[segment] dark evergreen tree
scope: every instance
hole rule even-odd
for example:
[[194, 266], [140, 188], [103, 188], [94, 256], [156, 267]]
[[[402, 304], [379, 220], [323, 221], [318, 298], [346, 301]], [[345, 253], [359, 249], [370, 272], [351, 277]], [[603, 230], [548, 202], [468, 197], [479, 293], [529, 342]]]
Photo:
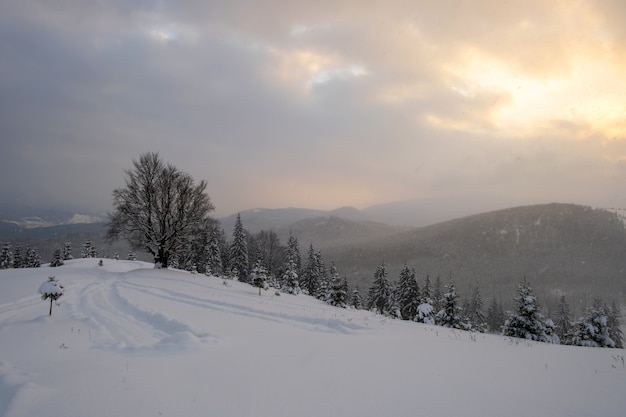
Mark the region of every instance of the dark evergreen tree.
[[84, 244], [83, 246], [82, 257], [85, 258], [93, 258], [97, 257], [97, 252], [91, 240], [87, 240]]
[[220, 276], [223, 272], [222, 256], [221, 251], [219, 240], [219, 230], [215, 227], [211, 232], [209, 242], [206, 248], [206, 257], [205, 274], [209, 275]]
[[487, 323], [486, 318], [484, 312], [484, 303], [479, 288], [475, 286], [471, 299], [467, 302], [467, 306], [463, 311], [465, 315], [470, 326], [471, 330], [483, 333], [487, 331]]
[[578, 321], [572, 334], [571, 343], [576, 346], [599, 347], [616, 348], [616, 342], [610, 337], [609, 322], [609, 314], [606, 308], [599, 299], [595, 299], [593, 304]]
[[290, 230], [289, 237], [287, 243], [287, 259], [293, 261], [295, 266], [295, 270], [300, 276], [302, 269], [302, 261], [300, 253], [299, 246], [297, 238], [293, 234]]
[[73, 259], [72, 250], [72, 244], [70, 241], [66, 241], [64, 245], [63, 256], [63, 260], [71, 260]]
[[433, 304], [432, 286], [431, 283], [430, 278], [427, 274], [424, 284], [423, 288], [421, 292], [421, 303], [424, 304]]
[[13, 255], [13, 268], [23, 268], [25, 267], [24, 263], [25, 261], [23, 257], [21, 244], [20, 246], [19, 242], [15, 247]]
[[241, 282], [248, 282], [248, 275], [249, 267], [247, 239], [245, 230], [244, 230], [240, 215], [238, 213], [233, 233], [233, 240], [230, 249], [230, 260], [229, 264], [232, 271], [236, 271], [236, 275]]
[[348, 294], [345, 285], [344, 281], [340, 277], [337, 269], [333, 261], [330, 267], [330, 289], [328, 299], [328, 303], [334, 306], [339, 307], [346, 308], [348, 304]]
[[517, 306], [517, 311], [510, 312], [503, 326], [503, 335], [530, 340], [554, 343], [558, 343], [558, 337], [555, 338], [550, 331], [546, 331], [546, 322], [544, 317], [540, 310], [537, 300], [533, 293], [532, 289], [524, 279], [518, 290], [518, 296], [514, 298]]
[[615, 347], [620, 349], [624, 348], [623, 341], [623, 334], [620, 321], [621, 313], [620, 309], [617, 304], [613, 300], [611, 308], [607, 309], [608, 315], [608, 320], [609, 336], [615, 343]]
[[306, 264], [303, 271], [301, 285], [303, 290], [308, 294], [314, 296], [316, 295], [319, 287], [319, 282], [320, 278], [319, 275], [318, 262], [316, 259], [316, 255], [312, 244], [310, 244], [307, 260]]
[[486, 317], [488, 332], [494, 333], [501, 334], [503, 325], [505, 320], [505, 314], [501, 304], [497, 300], [495, 296], [494, 296], [490, 305], [487, 311], [487, 319]]
[[572, 327], [572, 322], [570, 317], [569, 306], [566, 300], [564, 295], [562, 295], [560, 301], [556, 314], [555, 331], [560, 340], [562, 344], [569, 344], [571, 335]]
[[387, 277], [387, 266], [383, 263], [378, 266], [374, 276], [374, 281], [372, 287], [370, 287], [368, 294], [368, 301], [367, 308], [370, 310], [375, 311], [381, 314], [388, 315], [392, 314], [393, 298], [393, 289]]
[[64, 264], [61, 247], [57, 246], [54, 250], [53, 254], [53, 258], [51, 262], [50, 263], [50, 267], [56, 267], [64, 265]]
[[13, 256], [11, 250], [11, 248], [9, 242], [3, 242], [2, 247], [2, 249], [0, 253], [0, 269], [7, 269], [12, 267], [13, 261]]
[[432, 305], [436, 313], [437, 314], [443, 307], [443, 296], [444, 292], [443, 290], [441, 281], [439, 276], [437, 276], [434, 286], [432, 298]]
[[405, 320], [416, 320], [418, 312], [418, 308], [421, 302], [418, 283], [417, 283], [415, 270], [411, 270], [405, 263], [400, 273], [397, 289], [397, 296], [396, 298], [401, 318]]
[[31, 268], [37, 268], [41, 266], [41, 259], [36, 249], [32, 247], [28, 246], [27, 247], [26, 253], [27, 251], [26, 267]]
[[324, 301], [328, 301], [330, 293], [330, 286], [328, 274], [323, 256], [322, 255], [321, 251], [318, 250], [314, 257], [315, 263], [315, 267], [317, 272], [316, 275], [318, 278], [318, 287], [316, 295], [317, 298]]

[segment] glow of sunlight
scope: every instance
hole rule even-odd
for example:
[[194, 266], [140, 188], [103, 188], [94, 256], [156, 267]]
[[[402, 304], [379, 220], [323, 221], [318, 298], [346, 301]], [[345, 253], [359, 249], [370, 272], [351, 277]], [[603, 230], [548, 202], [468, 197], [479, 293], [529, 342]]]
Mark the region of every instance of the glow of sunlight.
[[626, 95], [626, 85], [617, 70], [603, 63], [590, 60], [579, 60], [575, 62], [574, 69], [557, 77], [535, 78], [514, 72], [503, 63], [473, 52], [474, 58], [459, 70], [448, 68], [457, 81], [450, 88], [462, 97], [472, 97], [483, 92], [495, 92], [504, 93], [511, 97], [510, 101], [486, 112], [486, 116], [495, 127], [508, 135], [524, 137], [532, 134], [547, 121], [564, 121], [587, 126], [592, 130], [609, 137], [619, 137], [626, 138], [626, 123], [622, 120], [626, 110], [626, 103], [623, 99]]

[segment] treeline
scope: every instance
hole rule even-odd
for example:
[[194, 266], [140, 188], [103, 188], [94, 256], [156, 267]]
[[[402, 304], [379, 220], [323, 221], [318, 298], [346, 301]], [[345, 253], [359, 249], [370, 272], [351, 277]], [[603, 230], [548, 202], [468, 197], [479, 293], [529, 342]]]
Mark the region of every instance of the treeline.
[[[37, 268], [42, 266], [42, 260], [36, 248], [27, 244], [23, 249], [21, 244], [17, 243], [13, 249], [9, 242], [3, 242], [0, 252], [0, 269], [17, 268]], [[53, 251], [52, 258], [49, 262], [49, 267], [57, 267], [63, 265], [65, 261], [74, 259], [72, 251], [72, 241], [65, 241], [64, 246], [57, 245]], [[100, 256], [92, 240], [86, 240], [83, 245], [81, 253], [82, 258], [96, 258]], [[137, 259], [134, 252], [130, 251], [126, 259], [133, 260]], [[119, 260], [119, 255], [115, 253], [114, 258]]]
[[376, 270], [373, 283], [364, 299], [357, 288], [350, 290], [346, 277], [341, 277], [334, 262], [327, 266], [322, 253], [310, 245], [305, 260], [301, 256], [297, 238], [291, 232], [286, 246], [282, 245], [276, 233], [266, 230], [253, 235], [246, 231], [238, 214], [230, 243], [226, 237], [226, 233], [215, 223], [207, 229], [204, 238], [189, 240], [195, 243], [182, 252], [173, 256], [171, 266], [190, 271], [234, 279], [267, 289], [271, 288], [292, 294], [305, 293], [336, 306], [370, 310], [389, 317], [475, 332], [488, 332], [513, 337], [545, 342], [587, 346], [623, 348], [623, 337], [619, 322], [621, 313], [615, 302], [609, 307], [599, 299], [577, 320], [570, 319], [568, 305], [563, 296], [554, 320], [544, 316], [530, 286], [524, 279], [515, 298], [516, 310], [506, 312], [494, 296], [487, 307], [478, 286], [463, 300], [451, 278], [444, 286], [439, 276], [433, 282], [427, 275], [421, 285], [417, 281], [415, 270], [404, 265], [397, 280], [393, 282], [388, 278], [387, 267], [383, 262]]

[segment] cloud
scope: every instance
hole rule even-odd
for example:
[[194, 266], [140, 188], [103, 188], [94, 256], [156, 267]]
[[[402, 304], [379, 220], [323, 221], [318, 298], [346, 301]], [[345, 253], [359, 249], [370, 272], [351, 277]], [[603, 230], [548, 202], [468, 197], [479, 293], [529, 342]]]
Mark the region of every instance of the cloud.
[[256, 206], [332, 208], [348, 204], [359, 206], [404, 199], [490, 193], [498, 198], [530, 203], [542, 200], [626, 204], [616, 196], [625, 152], [624, 98], [626, 94], [623, 24], [618, 17], [622, 3], [604, 1], [584, 3], [529, 1], [521, 2], [395, 1], [287, 2], [104, 2], [10, 0], [0, 7], [0, 133], [3, 142], [1, 191], [6, 195], [38, 196], [42, 203], [77, 204], [108, 210], [112, 188], [122, 185], [122, 173], [141, 152], [154, 151], [199, 179], [207, 179], [212, 198], [221, 215]]

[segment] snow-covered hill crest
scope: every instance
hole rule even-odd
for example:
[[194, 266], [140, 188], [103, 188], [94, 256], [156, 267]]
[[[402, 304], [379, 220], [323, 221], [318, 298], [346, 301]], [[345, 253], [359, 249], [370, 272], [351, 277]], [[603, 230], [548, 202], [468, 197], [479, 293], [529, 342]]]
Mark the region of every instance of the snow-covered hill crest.
[[[104, 260], [104, 266], [98, 266], [98, 259], [78, 259], [57, 268], [0, 270], [0, 417], [33, 416], [100, 416], [121, 415], [144, 416], [268, 416], [287, 415], [310, 416], [330, 415], [353, 416], [526, 416], [531, 409], [533, 415], [622, 416], [625, 408], [626, 369], [622, 350], [558, 346], [488, 335], [468, 333], [390, 319], [361, 310], [334, 308], [311, 297], [259, 292], [247, 284], [172, 270], [155, 270], [145, 262]], [[36, 292], [49, 274], [55, 275], [66, 291], [48, 317], [48, 306]]]

